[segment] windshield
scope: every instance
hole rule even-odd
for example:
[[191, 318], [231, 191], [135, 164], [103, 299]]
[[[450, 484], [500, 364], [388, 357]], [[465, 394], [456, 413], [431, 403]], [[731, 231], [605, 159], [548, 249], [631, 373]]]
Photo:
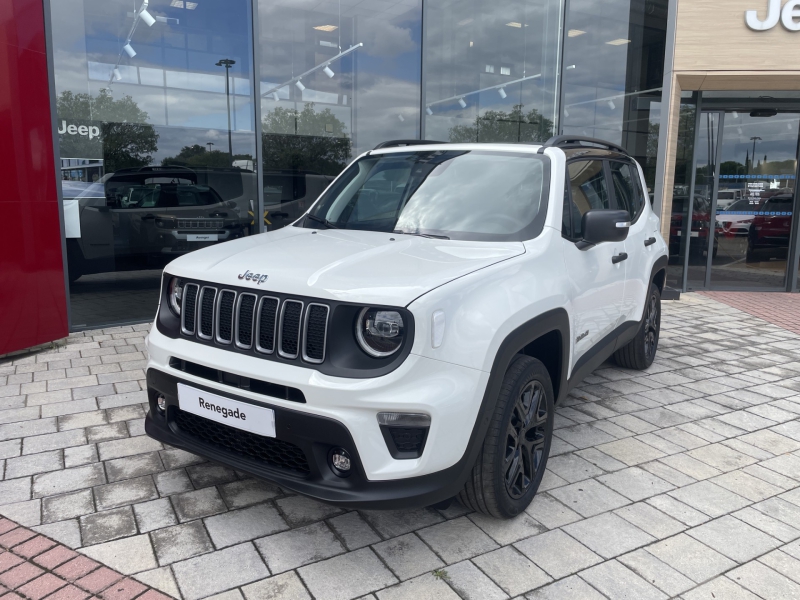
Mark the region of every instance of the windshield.
[[446, 237], [450, 239], [492, 241], [520, 241], [534, 238], [541, 232], [546, 214], [549, 185], [549, 158], [527, 153], [447, 150], [391, 153], [367, 156], [351, 165], [338, 180], [316, 203], [303, 223], [303, 227], [353, 229]]

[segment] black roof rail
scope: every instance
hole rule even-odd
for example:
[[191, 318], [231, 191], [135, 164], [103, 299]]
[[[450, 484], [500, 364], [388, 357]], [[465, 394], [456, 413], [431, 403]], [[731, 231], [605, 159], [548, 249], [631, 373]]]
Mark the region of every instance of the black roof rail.
[[620, 146], [600, 139], [590, 137], [573, 135], [561, 135], [552, 137], [543, 144], [538, 153], [543, 153], [545, 148], [550, 147], [560, 147], [571, 146], [580, 147], [587, 144], [603, 147], [626, 155], [630, 155], [627, 150]]
[[444, 144], [448, 142], [443, 142], [431, 140], [407, 139], [400, 139], [398, 140], [392, 140], [380, 143], [375, 146], [374, 150], [393, 147], [414, 146], [421, 145]]

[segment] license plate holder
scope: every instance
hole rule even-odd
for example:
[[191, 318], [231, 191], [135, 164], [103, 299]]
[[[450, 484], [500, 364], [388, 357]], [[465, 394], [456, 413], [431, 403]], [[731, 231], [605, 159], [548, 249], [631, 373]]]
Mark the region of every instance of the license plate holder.
[[276, 437], [275, 414], [273, 409], [243, 402], [183, 384], [178, 382], [178, 401], [180, 409], [218, 423], [266, 437]]

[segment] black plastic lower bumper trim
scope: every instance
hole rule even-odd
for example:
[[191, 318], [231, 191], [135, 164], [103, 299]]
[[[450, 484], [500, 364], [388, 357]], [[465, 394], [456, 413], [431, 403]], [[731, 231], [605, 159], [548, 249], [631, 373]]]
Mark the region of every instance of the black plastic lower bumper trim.
[[[448, 469], [423, 476], [387, 481], [368, 481], [352, 438], [346, 427], [338, 421], [270, 404], [267, 398], [261, 403], [229, 393], [184, 380], [155, 369], [149, 369], [147, 373], [148, 393], [150, 408], [145, 421], [145, 432], [152, 438], [273, 482], [283, 488], [297, 492], [327, 503], [350, 508], [391, 509], [413, 508], [433, 505], [456, 495], [462, 487], [466, 473], [463, 460]], [[304, 475], [294, 471], [272, 467], [261, 461], [209, 444], [183, 432], [170, 418], [178, 409], [177, 386], [178, 382], [245, 403], [269, 407], [275, 411], [276, 438], [297, 446], [304, 452], [309, 466], [309, 472]], [[343, 447], [351, 455], [353, 467], [350, 476], [344, 478], [336, 475], [328, 463], [329, 451], [335, 447]], [[164, 414], [158, 411], [155, 399], [162, 394], [166, 397], [167, 408]]]

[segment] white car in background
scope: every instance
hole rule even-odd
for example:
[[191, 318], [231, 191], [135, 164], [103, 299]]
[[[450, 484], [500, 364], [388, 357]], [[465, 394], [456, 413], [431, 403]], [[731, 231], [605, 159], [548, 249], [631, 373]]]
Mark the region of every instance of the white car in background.
[[440, 504], [456, 496], [468, 507], [499, 518], [510, 518], [527, 508], [542, 480], [551, 444], [555, 405], [586, 376], [611, 356], [625, 368], [646, 369], [655, 357], [660, 331], [660, 296], [665, 282], [667, 247], [659, 232], [659, 220], [649, 204], [642, 169], [622, 148], [599, 140], [562, 136], [541, 145], [467, 144], [403, 141], [385, 143], [355, 159], [292, 226], [206, 248], [180, 257], [165, 268], [159, 311], [147, 340], [149, 410], [145, 425], [147, 435], [326, 502], [347, 507], [402, 508]]

